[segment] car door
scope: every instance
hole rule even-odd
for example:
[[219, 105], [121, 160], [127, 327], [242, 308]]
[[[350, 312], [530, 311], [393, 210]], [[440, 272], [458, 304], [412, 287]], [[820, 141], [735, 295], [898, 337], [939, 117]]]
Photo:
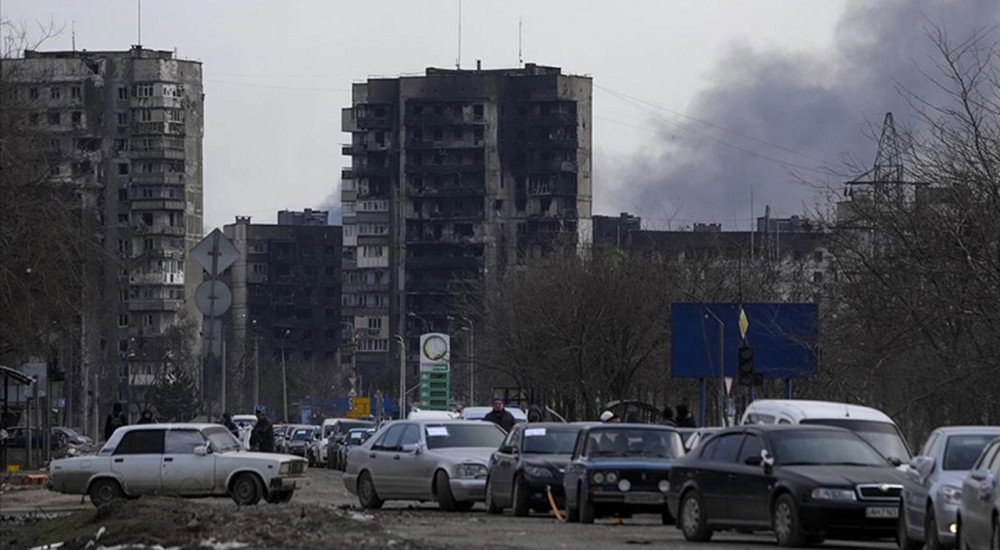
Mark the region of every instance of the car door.
[[[910, 462], [919, 466], [908, 468], [904, 474], [902, 502], [905, 509], [905, 520], [908, 527], [919, 532], [923, 531], [925, 511], [930, 486], [933, 482], [934, 476], [930, 470], [932, 463], [934, 472], [939, 469], [941, 442], [943, 438], [940, 432], [935, 431], [928, 438], [919, 456]], [[930, 462], [932, 458], [934, 462]]]
[[392, 457], [392, 462], [388, 463], [396, 472], [397, 484], [402, 493], [409, 497], [430, 496], [430, 482], [423, 466], [424, 449], [417, 451], [421, 442], [420, 425], [413, 423], [407, 423], [401, 434], [396, 450]]
[[399, 498], [401, 494], [398, 477], [398, 463], [394, 463], [393, 457], [398, 455], [398, 443], [406, 425], [401, 423], [389, 426], [386, 430], [385, 434], [378, 439], [369, 451], [367, 458], [370, 472], [377, 491], [384, 498]]
[[164, 452], [162, 456], [161, 477], [162, 492], [170, 494], [185, 495], [210, 495], [214, 487], [216, 458], [214, 454], [195, 455], [195, 448], [207, 445], [207, 441], [199, 430], [191, 429], [183, 430], [167, 430], [165, 434]]
[[498, 451], [493, 453], [492, 458], [491, 473], [494, 495], [499, 505], [509, 505], [511, 498], [513, 486], [513, 478], [518, 464], [523, 428], [522, 426], [515, 426]]
[[[761, 451], [765, 448], [763, 438], [753, 431], [748, 431], [744, 436], [737, 459], [732, 468], [730, 488], [731, 496], [728, 500], [728, 516], [735, 522], [748, 525], [768, 526], [770, 521], [768, 502], [773, 481], [773, 475], [767, 473], [761, 462]], [[748, 465], [748, 460], [753, 463]]]
[[732, 518], [731, 513], [736, 510], [730, 507], [729, 502], [733, 495], [731, 484], [735, 481], [736, 474], [734, 470], [744, 432], [731, 432], [714, 437], [706, 443], [701, 455], [702, 460], [699, 470], [696, 474], [698, 483], [702, 490], [702, 497], [708, 518], [714, 521], [719, 520], [728, 522]]
[[989, 539], [991, 535], [991, 511], [996, 498], [997, 486], [1000, 482], [1000, 442], [995, 441], [986, 448], [978, 461], [964, 481], [961, 511], [961, 536], [971, 549], [982, 548], [989, 548]]
[[160, 492], [161, 488], [161, 469], [164, 447], [164, 429], [131, 429], [124, 435], [112, 454], [111, 460], [113, 472], [119, 476], [125, 487], [126, 492], [131, 495], [152, 494]]

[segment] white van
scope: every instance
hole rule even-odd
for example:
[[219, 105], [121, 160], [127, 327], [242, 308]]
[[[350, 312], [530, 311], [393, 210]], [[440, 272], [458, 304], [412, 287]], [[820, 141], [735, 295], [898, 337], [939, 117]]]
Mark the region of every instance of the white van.
[[741, 424], [811, 424], [841, 427], [851, 430], [866, 440], [887, 458], [897, 458], [904, 464], [908, 463], [911, 457], [909, 448], [894, 422], [888, 415], [874, 408], [843, 403], [805, 400], [756, 400], [749, 405], [743, 415]]

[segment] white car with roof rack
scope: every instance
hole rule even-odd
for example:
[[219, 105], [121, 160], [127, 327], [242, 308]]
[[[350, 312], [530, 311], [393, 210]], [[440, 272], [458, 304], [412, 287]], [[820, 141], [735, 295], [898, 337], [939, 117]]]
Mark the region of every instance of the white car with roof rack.
[[148, 495], [171, 495], [187, 497], [230, 496], [239, 505], [252, 505], [263, 499], [273, 503], [289, 501], [303, 478], [307, 466], [305, 459], [284, 455], [243, 451], [239, 442], [225, 426], [214, 424], [177, 423], [133, 425], [119, 428], [96, 455], [53, 460], [49, 467], [48, 488], [57, 492], [88, 495], [96, 507], [113, 500]]

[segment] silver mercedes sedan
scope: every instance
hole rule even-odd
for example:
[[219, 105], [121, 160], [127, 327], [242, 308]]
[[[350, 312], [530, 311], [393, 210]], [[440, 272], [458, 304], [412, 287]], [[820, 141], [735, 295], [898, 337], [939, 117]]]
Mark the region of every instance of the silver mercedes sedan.
[[356, 447], [349, 452], [343, 480], [347, 489], [358, 496], [361, 506], [367, 509], [379, 509], [386, 500], [436, 501], [443, 511], [468, 511], [477, 502], [484, 500], [485, 485], [490, 457], [507, 436], [502, 429], [489, 421], [429, 420], [402, 420], [387, 423], [363, 445]]

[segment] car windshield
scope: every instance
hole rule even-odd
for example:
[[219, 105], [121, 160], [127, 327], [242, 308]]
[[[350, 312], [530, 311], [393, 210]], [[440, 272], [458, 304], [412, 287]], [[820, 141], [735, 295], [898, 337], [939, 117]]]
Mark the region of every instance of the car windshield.
[[293, 433], [292, 441], [298, 441], [307, 440], [312, 437], [313, 430], [307, 429], [298, 429]]
[[820, 430], [806, 430], [775, 431], [770, 435], [775, 464], [784, 466], [801, 465], [846, 465], [869, 466], [887, 466], [887, 461], [874, 447], [856, 433], [848, 431]]
[[211, 447], [218, 452], [238, 451], [242, 448], [241, 444], [232, 434], [229, 430], [223, 427], [208, 427], [202, 431], [210, 443]]
[[374, 422], [362, 421], [345, 421], [337, 424], [335, 433], [342, 435], [349, 433], [349, 430], [361, 428], [371, 428], [375, 426]]
[[493, 423], [467, 424], [448, 423], [446, 424], [431, 424], [425, 426], [427, 442], [427, 447], [431, 449], [465, 447], [479, 447], [498, 448], [506, 436], [504, 432]]
[[968, 434], [966, 435], [951, 435], [947, 440], [942, 466], [943, 470], [970, 470], [988, 443], [997, 437], [997, 434]]
[[528, 454], [572, 454], [580, 428], [550, 428], [528, 427], [523, 431], [522, 452]]
[[841, 427], [852, 431], [864, 439], [874, 447], [886, 458], [894, 457], [907, 462], [911, 455], [904, 440], [895, 425], [885, 422], [837, 418], [835, 419], [804, 419], [801, 424], [823, 425]]
[[682, 439], [678, 433], [672, 430], [641, 429], [625, 427], [621, 428], [604, 428], [590, 431], [585, 452], [589, 456], [642, 456], [662, 458], [677, 458], [684, 454]]

